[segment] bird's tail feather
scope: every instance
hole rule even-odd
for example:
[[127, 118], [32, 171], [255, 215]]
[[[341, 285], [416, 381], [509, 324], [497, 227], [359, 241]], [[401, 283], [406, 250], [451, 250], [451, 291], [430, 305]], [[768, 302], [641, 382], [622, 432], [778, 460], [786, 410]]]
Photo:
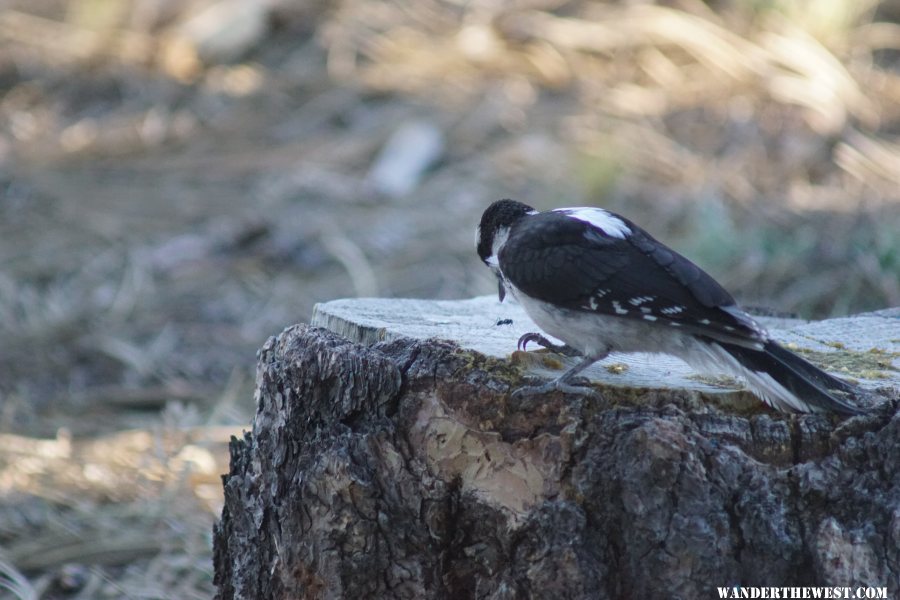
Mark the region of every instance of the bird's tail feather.
[[772, 341], [766, 341], [761, 350], [719, 341], [715, 341], [714, 345], [722, 349], [727, 356], [725, 362], [735, 374], [743, 377], [753, 391], [774, 408], [788, 412], [828, 412], [849, 415], [863, 414], [864, 410], [847, 402], [845, 398], [855, 398], [859, 392], [855, 387], [828, 374], [799, 356]]

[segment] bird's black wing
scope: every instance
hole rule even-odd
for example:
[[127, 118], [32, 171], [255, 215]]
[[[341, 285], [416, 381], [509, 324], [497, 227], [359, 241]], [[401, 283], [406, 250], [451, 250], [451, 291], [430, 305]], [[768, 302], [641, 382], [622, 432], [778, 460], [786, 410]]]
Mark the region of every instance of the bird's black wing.
[[559, 212], [545, 212], [523, 218], [513, 227], [498, 257], [501, 273], [510, 283], [529, 296], [561, 307], [684, 328], [693, 332], [731, 341], [757, 342], [766, 339], [766, 334], [753, 320], [737, 308], [733, 297], [711, 277], [687, 259], [662, 244], [628, 220], [617, 216], [631, 232], [623, 236], [611, 235], [590, 223]]

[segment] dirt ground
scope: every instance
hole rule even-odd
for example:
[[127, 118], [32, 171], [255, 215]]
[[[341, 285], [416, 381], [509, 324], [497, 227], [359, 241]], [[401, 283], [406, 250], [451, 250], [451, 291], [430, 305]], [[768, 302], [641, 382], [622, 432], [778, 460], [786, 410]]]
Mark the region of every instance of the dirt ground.
[[209, 598], [214, 592], [210, 560], [210, 526], [218, 513], [229, 435], [238, 435], [252, 420], [255, 352], [269, 336], [310, 317], [314, 303], [345, 296], [459, 298], [494, 292], [494, 283], [473, 252], [474, 226], [489, 201], [510, 196], [541, 208], [592, 203], [623, 213], [706, 268], [746, 304], [813, 318], [900, 305], [900, 1], [737, 2], [437, 1], [246, 2], [241, 0], [8, 0], [0, 4], [0, 583], [0, 598]]

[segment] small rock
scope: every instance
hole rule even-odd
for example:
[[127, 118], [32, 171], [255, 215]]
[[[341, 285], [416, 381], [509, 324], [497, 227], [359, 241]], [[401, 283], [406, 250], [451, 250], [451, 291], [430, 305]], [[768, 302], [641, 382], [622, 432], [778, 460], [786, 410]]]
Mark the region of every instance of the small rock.
[[201, 63], [208, 65], [236, 60], [253, 48], [263, 39], [268, 30], [270, 9], [265, 2], [249, 2], [242, 0], [219, 0], [190, 15], [171, 29], [163, 49], [163, 63], [168, 72], [182, 79], [190, 79], [199, 69]]
[[430, 122], [417, 121], [404, 124], [392, 135], [379, 154], [369, 174], [369, 178], [377, 192], [391, 198], [400, 198], [412, 192], [420, 182], [426, 170], [442, 156], [444, 149], [444, 135], [437, 126]]

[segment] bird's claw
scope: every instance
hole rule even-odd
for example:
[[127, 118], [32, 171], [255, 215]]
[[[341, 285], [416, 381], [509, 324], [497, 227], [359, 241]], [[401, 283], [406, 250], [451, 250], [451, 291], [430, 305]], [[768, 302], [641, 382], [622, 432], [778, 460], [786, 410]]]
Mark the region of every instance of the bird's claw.
[[577, 356], [581, 354], [569, 345], [558, 345], [551, 342], [544, 336], [535, 332], [530, 332], [521, 336], [517, 342], [517, 349], [523, 351], [527, 351], [527, 343], [533, 342], [545, 348], [562, 355], [569, 356]]
[[523, 351], [527, 351], [527, 345], [529, 342], [533, 342], [544, 347], [547, 347], [552, 344], [541, 334], [534, 332], [530, 332], [522, 335], [517, 342], [517, 349]]

